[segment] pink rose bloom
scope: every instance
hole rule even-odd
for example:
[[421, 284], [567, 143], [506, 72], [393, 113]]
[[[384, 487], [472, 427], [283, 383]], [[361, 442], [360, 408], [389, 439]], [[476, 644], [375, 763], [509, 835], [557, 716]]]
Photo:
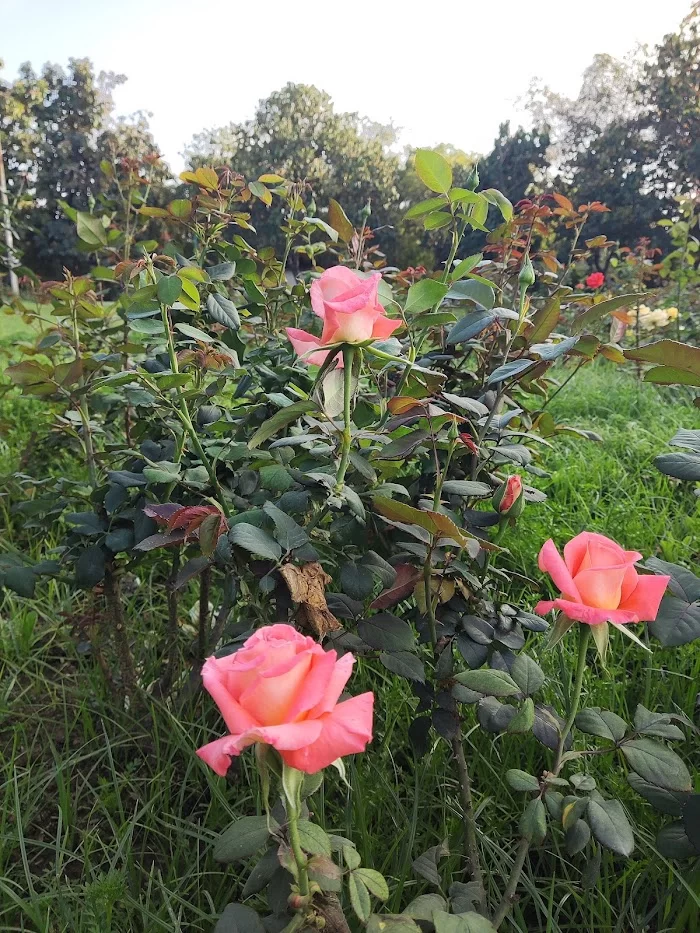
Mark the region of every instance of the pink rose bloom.
[[562, 595], [553, 601], [540, 601], [535, 608], [535, 612], [542, 614], [555, 608], [560, 610], [570, 619], [590, 624], [647, 622], [654, 621], [670, 577], [658, 575], [639, 575], [633, 565], [643, 557], [639, 552], [625, 550], [609, 538], [595, 533], [583, 532], [564, 545], [564, 560], [551, 539], [544, 544], [539, 555], [539, 568], [549, 574]]
[[231, 757], [239, 755], [243, 749], [257, 742], [268, 744], [276, 748], [287, 765], [307, 773], [316, 773], [342, 756], [363, 751], [372, 737], [373, 694], [368, 692], [339, 703], [338, 699], [352, 671], [354, 657], [349, 653], [338, 659], [334, 649], [327, 652], [311, 638], [302, 635], [289, 625], [277, 624], [258, 629], [237, 652], [219, 659], [211, 657], [206, 660], [202, 672], [204, 686], [216, 702], [230, 733], [198, 749], [197, 754], [221, 776], [226, 776]]
[[[379, 340], [387, 338], [402, 325], [402, 321], [389, 319], [378, 299], [378, 288], [381, 277], [380, 273], [373, 273], [365, 279], [345, 266], [337, 266], [324, 271], [322, 275], [312, 283], [310, 291], [312, 308], [316, 315], [324, 321], [323, 331], [320, 338], [298, 328], [287, 328], [287, 334], [296, 352], [306, 362], [322, 366], [328, 354], [321, 349], [330, 345], [342, 343], [356, 344], [375, 339]], [[342, 366], [342, 354], [338, 363]], [[321, 352], [309, 352], [317, 349]]]
[[600, 288], [604, 284], [605, 280], [605, 275], [601, 272], [594, 272], [589, 274], [585, 280], [586, 286], [590, 288], [595, 289]]

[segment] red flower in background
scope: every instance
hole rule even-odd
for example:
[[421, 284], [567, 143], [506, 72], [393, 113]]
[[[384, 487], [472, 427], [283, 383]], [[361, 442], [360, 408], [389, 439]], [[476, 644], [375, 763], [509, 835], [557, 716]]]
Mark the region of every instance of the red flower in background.
[[604, 284], [605, 280], [605, 275], [601, 272], [594, 272], [589, 274], [585, 281], [587, 287], [594, 289], [600, 288]]

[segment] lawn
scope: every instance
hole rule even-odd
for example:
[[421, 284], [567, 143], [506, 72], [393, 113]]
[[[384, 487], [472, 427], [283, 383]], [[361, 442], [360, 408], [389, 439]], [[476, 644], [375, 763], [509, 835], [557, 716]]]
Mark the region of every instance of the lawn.
[[[140, 931], [211, 931], [225, 903], [240, 897], [247, 868], [217, 866], [210, 853], [211, 842], [232, 817], [261, 811], [260, 793], [252, 763], [243, 755], [235, 777], [227, 782], [216, 777], [192, 752], [220, 732], [220, 719], [208, 695], [164, 705], [156, 700], [130, 714], [118, 709], [90, 651], [90, 633], [97, 620], [97, 601], [90, 595], [78, 600], [53, 581], [31, 601], [7, 595], [0, 608], [0, 683], [2, 687], [0, 834], [0, 930], [136, 933]], [[700, 428], [700, 413], [682, 396], [645, 385], [609, 366], [591, 366], [557, 396], [549, 407], [557, 422], [595, 430], [603, 439], [598, 443], [563, 434], [554, 438], [546, 460], [550, 475], [532, 481], [549, 496], [544, 504], [528, 505], [516, 531], [505, 538], [513, 571], [540, 582], [535, 555], [550, 535], [560, 543], [583, 529], [602, 531], [628, 547], [692, 566], [697, 560], [700, 520], [693, 489], [662, 477], [651, 463], [679, 426]], [[437, 739], [435, 754], [416, 759], [407, 738], [415, 701], [397, 679], [363, 661], [353, 691], [369, 686], [377, 692], [377, 726], [372, 752], [349, 763], [351, 791], [330, 774], [312, 802], [325, 827], [352, 837], [364, 861], [386, 874], [393, 894], [386, 908], [396, 911], [428, 887], [411, 871], [411, 861], [426, 848], [460, 836], [460, 807], [443, 740]], [[600, 878], [593, 891], [586, 888], [582, 858], [562, 855], [567, 869], [552, 882], [545, 847], [532, 849], [520, 898], [505, 929], [524, 931], [674, 931], [686, 933], [697, 929], [700, 876], [680, 869], [655, 852], [652, 833], [645, 829], [633, 861], [626, 861], [604, 851]], [[585, 704], [608, 706], [629, 717], [637, 704], [694, 715], [700, 672], [698, 647], [645, 651], [618, 636], [613, 639], [607, 667], [592, 665], [585, 680]], [[474, 729], [468, 738], [482, 848], [506, 875], [512, 858], [493, 841], [510, 835], [505, 814], [492, 791], [508, 767], [539, 773], [545, 762], [542, 748], [532, 739], [517, 761], [507, 743]], [[165, 627], [163, 605], [151, 600], [163, 582], [134, 579], [127, 608], [133, 637], [142, 641], [146, 682], [154, 682], [160, 672], [157, 633]], [[42, 405], [9, 395], [1, 401], [5, 443], [2, 470], [16, 469], [32, 416]], [[546, 672], [572, 659], [575, 648], [569, 640], [553, 651], [538, 643], [532, 650]], [[633, 820], [645, 811], [643, 826], [654, 824], [650, 809], [629, 790], [620, 764], [617, 788]], [[697, 735], [679, 749], [690, 765], [700, 766], [700, 740]], [[186, 660], [194, 635], [184, 605], [180, 646]], [[27, 543], [17, 526], [0, 543], [3, 550]], [[459, 878], [460, 863], [452, 856], [444, 864]]]

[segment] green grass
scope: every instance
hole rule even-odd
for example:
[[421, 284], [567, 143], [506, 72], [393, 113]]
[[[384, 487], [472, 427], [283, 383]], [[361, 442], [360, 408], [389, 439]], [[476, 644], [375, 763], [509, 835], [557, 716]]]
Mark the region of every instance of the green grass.
[[[240, 896], [246, 866], [221, 867], [212, 860], [210, 843], [234, 816], [260, 811], [261, 799], [250, 755], [242, 756], [236, 778], [228, 783], [214, 776], [194, 754], [195, 748], [221, 732], [220, 718], [208, 697], [169, 706], [151, 700], [146, 710], [123, 713], [82, 644], [99, 616], [99, 605], [71, 597], [53, 582], [35, 601], [6, 597], [0, 611], [0, 930], [84, 933], [137, 933], [141, 931], [211, 931], [225, 903]], [[694, 564], [700, 539], [700, 518], [693, 490], [660, 476], [651, 462], [679, 426], [700, 427], [700, 414], [682, 398], [641, 385], [607, 367], [581, 372], [550, 407], [558, 422], [596, 429], [603, 438], [599, 444], [561, 435], [542, 459], [551, 476], [532, 480], [549, 495], [545, 504], [529, 506], [506, 540], [513, 570], [540, 583], [536, 553], [547, 536], [560, 543], [583, 529], [598, 530], [643, 553]], [[365, 864], [383, 871], [390, 880], [392, 911], [426, 889], [410, 870], [412, 858], [446, 838], [457, 843], [461, 832], [458, 796], [444, 741], [436, 740], [433, 753], [415, 761], [406, 736], [415, 705], [402, 684], [368, 662], [360, 662], [352, 692], [369, 687], [377, 692], [377, 728], [371, 751], [350, 762], [351, 792], [330, 773], [313, 807], [325, 825], [354, 839]], [[594, 758], [591, 773], [614, 783], [642, 835], [633, 861], [604, 853], [600, 880], [593, 892], [582, 888], [583, 859], [564, 855], [554, 882], [547, 846], [533, 850], [512, 918], [501, 929], [547, 933], [672, 931], [690, 933], [697, 928], [700, 877], [682, 863], [670, 863], [654, 852], [654, 827], [661, 823], [645, 804], [629, 792], [621, 764]], [[585, 704], [606, 706], [629, 718], [638, 702], [666, 711], [676, 706], [692, 717], [700, 676], [698, 647], [645, 652], [614, 637], [607, 669], [592, 663], [585, 679]], [[497, 892], [510, 866], [513, 802], [503, 784], [503, 772], [512, 766], [539, 773], [549, 758], [535, 740], [513, 741], [474, 730], [467, 736], [488, 884]], [[145, 681], [156, 680], [160, 667], [158, 636], [163, 630], [162, 582], [144, 579], [133, 590], [127, 609], [133, 635], [143, 646]], [[547, 651], [539, 641], [531, 649], [547, 672], [571, 664], [575, 647], [568, 639], [560, 650]], [[696, 735], [679, 749], [689, 764], [700, 765], [700, 743]], [[461, 878], [458, 857], [444, 861], [445, 877]], [[186, 656], [191, 637], [183, 626], [182, 649]]]

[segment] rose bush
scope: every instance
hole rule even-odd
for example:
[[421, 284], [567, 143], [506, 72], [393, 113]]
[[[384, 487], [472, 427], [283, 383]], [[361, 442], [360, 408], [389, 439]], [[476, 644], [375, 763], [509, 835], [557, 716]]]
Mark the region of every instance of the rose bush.
[[[499, 929], [515, 906], [522, 871], [531, 873], [524, 902], [544, 865], [557, 872], [556, 886], [598, 864], [600, 872], [618, 868], [600, 859], [600, 847], [630, 857], [636, 844], [626, 809], [632, 790], [677, 822], [659, 828], [659, 851], [683, 839], [683, 852], [694, 852], [685, 804], [693, 790], [683, 759], [663, 742], [683, 737], [680, 713], [649, 711], [640, 701], [632, 723], [612, 711], [580, 708], [590, 639], [607, 638], [608, 624], [653, 618], [668, 578], [662, 566], [656, 578], [637, 572], [638, 553], [585, 533], [566, 546], [563, 560], [550, 541], [540, 559], [562, 594], [536, 607], [562, 610], [549, 638], [554, 643], [579, 620], [577, 657], [570, 668], [547, 652], [540, 636], [549, 623], [530, 609], [538, 601], [527, 560], [514, 566], [511, 549], [525, 502], [526, 516], [545, 500], [546, 452], [564, 434], [596, 442], [593, 432], [558, 422], [547, 401], [582, 367], [596, 360], [625, 361], [621, 347], [595, 334], [597, 324], [640, 299], [636, 292], [599, 300], [565, 284], [573, 264], [592, 258], [584, 235], [589, 216], [606, 210], [598, 201], [577, 208], [564, 195], [536, 196], [514, 207], [498, 190], [480, 189], [477, 169], [465, 187], [452, 185], [452, 168], [441, 154], [422, 150], [414, 162], [417, 176], [431, 190], [410, 206], [408, 219], [445, 234], [450, 250], [438, 271], [401, 274], [369, 247], [364, 213], [357, 229], [334, 201], [327, 217], [305, 204], [297, 187], [274, 174], [250, 181], [210, 167], [184, 173], [185, 195], [164, 207], [138, 207], [168, 225], [168, 244], [123, 249], [115, 216], [75, 215], [87, 249], [114, 267], [46, 288], [59, 323], [7, 374], [26, 394], [35, 394], [57, 406], [54, 429], [88, 466], [86, 483], [15, 477], [18, 519], [53, 543], [57, 515], [62, 539], [50, 560], [20, 566], [3, 557], [5, 584], [30, 597], [42, 575], [53, 575], [103, 612], [93, 637], [94, 655], [124, 708], [148, 704], [150, 691], [169, 704], [192, 696], [202, 682], [219, 707], [229, 733], [203, 746], [199, 755], [225, 776], [233, 758], [254, 744], [260, 774], [256, 814], [234, 821], [214, 846], [220, 862], [255, 857], [266, 846], [242, 894], [268, 906], [269, 930], [336, 925], [347, 908], [372, 932], [400, 923], [405, 933], [417, 933], [414, 915], [443, 932]], [[406, 912], [384, 921], [370, 900], [390, 893], [347, 838], [326, 833], [310, 818], [324, 812], [341, 825], [359, 797], [328, 781], [328, 794], [309, 804], [324, 779], [319, 770], [365, 748], [372, 734], [372, 693], [378, 694], [377, 760], [392, 761], [386, 783], [398, 800], [415, 787], [435, 801], [442, 817], [411, 827], [396, 875], [414, 871], [439, 892], [428, 914], [396, 891], [395, 908]], [[124, 592], [136, 580], [152, 581], [161, 616], [147, 610], [149, 643], [167, 654], [155, 673], [145, 660]], [[279, 201], [287, 219], [282, 256], [263, 244], [252, 244], [248, 204]], [[365, 835], [367, 853], [384, 860], [387, 813]], [[340, 699], [355, 657], [372, 692]], [[286, 259], [297, 250], [313, 265], [288, 283]], [[225, 910], [261, 929], [248, 904], [232, 904]], [[437, 788], [419, 784], [423, 761], [441, 775]], [[347, 881], [348, 895], [331, 923], [325, 912]], [[268, 808], [271, 775], [278, 776], [283, 800]], [[324, 321], [320, 338], [297, 326], [313, 316]], [[627, 783], [604, 771], [623, 758]], [[314, 264], [320, 254], [338, 263], [322, 273]], [[483, 236], [483, 251], [469, 252], [465, 244]]]

